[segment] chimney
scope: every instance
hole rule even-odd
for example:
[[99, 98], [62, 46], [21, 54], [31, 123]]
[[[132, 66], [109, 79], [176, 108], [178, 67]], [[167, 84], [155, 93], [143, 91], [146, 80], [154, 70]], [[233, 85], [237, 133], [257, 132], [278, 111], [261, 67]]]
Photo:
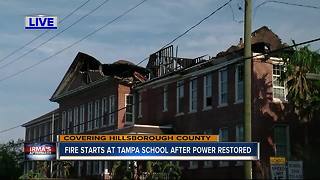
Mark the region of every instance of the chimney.
[[239, 43], [238, 45], [242, 45], [243, 43], [243, 38], [240, 38]]

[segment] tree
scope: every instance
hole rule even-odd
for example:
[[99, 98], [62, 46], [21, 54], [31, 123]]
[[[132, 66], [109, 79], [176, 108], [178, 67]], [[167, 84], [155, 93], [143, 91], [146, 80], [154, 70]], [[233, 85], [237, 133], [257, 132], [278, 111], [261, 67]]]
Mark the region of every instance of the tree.
[[[180, 168], [177, 164], [170, 161], [140, 161], [140, 163], [135, 164], [135, 161], [129, 161], [129, 163], [126, 162], [128, 161], [115, 161], [113, 165], [112, 172], [112, 178], [115, 179], [140, 179], [138, 178], [145, 179], [159, 179], [157, 180], [168, 179], [179, 180], [181, 177], [182, 172], [181, 172]], [[136, 165], [139, 164], [144, 164], [145, 168], [141, 169]]]
[[24, 158], [23, 153], [23, 140], [20, 139], [16, 141], [16, 142], [12, 140], [5, 144], [0, 144], [0, 179], [17, 179], [22, 175], [23, 171], [23, 162]]
[[[288, 100], [291, 105], [293, 105], [294, 111], [298, 118], [300, 123], [299, 127], [304, 127], [304, 133], [301, 133], [304, 137], [304, 144], [295, 143], [293, 148], [295, 155], [294, 159], [303, 160], [304, 162], [304, 170], [305, 178], [319, 178], [319, 174], [317, 173], [318, 163], [320, 159], [319, 153], [319, 143], [320, 137], [318, 133], [320, 123], [317, 118], [320, 111], [320, 80], [308, 78], [308, 74], [312, 73], [313, 74], [319, 75], [320, 71], [320, 56], [318, 52], [311, 51], [308, 46], [300, 48], [296, 48], [294, 52], [284, 55], [283, 59], [285, 63], [285, 72], [282, 77], [283, 81], [287, 80], [288, 96]], [[297, 132], [300, 133], [300, 128]]]
[[320, 74], [320, 55], [316, 52], [309, 50], [308, 45], [299, 49], [298, 48], [292, 53], [284, 55], [283, 58], [286, 71], [285, 72], [282, 77], [282, 80], [287, 80], [288, 95], [288, 99], [294, 107], [294, 112], [298, 115], [299, 119], [303, 123], [308, 123], [314, 118], [315, 112], [319, 111], [320, 93], [320, 85], [319, 81], [315, 80], [308, 79], [307, 76], [308, 73], [313, 73]]

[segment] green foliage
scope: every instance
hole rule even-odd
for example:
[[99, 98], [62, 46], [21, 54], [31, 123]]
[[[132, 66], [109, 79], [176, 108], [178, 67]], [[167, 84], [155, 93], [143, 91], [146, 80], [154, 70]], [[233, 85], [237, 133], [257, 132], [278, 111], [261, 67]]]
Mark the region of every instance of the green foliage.
[[300, 117], [301, 122], [309, 122], [314, 116], [316, 112], [320, 110], [319, 106], [320, 90], [320, 84], [319, 80], [312, 80], [307, 78], [307, 73], [311, 73], [320, 74], [320, 54], [316, 52], [311, 51], [308, 46], [307, 46], [297, 49], [292, 53], [285, 54], [281, 57], [283, 58], [286, 71], [282, 76], [281, 79], [287, 81], [288, 95], [288, 100], [293, 104], [295, 109], [295, 113]]
[[[147, 167], [148, 173], [149, 175], [147, 179], [160, 179], [158, 180], [164, 179], [168, 179], [179, 180], [181, 177], [182, 171], [181, 173], [180, 167], [176, 164], [169, 161], [148, 161], [147, 163]], [[149, 167], [149, 171], [148, 169]]]
[[113, 179], [131, 179], [133, 178], [133, 174], [132, 173], [127, 167], [127, 162], [125, 161], [115, 161], [115, 162], [112, 169], [112, 173]]
[[24, 158], [22, 150], [23, 150], [23, 140], [19, 139], [17, 142], [13, 141], [12, 140], [5, 144], [0, 144], [0, 179], [18, 179], [18, 178], [23, 172], [23, 160]]
[[43, 178], [47, 178], [44, 174], [38, 171], [29, 170], [29, 171], [26, 172], [26, 173], [19, 177], [19, 179], [36, 179]]
[[72, 169], [74, 168], [72, 164], [72, 162], [68, 161], [55, 161], [53, 164], [53, 169], [55, 169], [54, 173], [53, 171], [53, 176], [57, 177], [58, 173], [58, 171], [62, 171], [62, 176], [66, 178], [69, 177], [70, 177]]
[[[167, 161], [148, 161], [144, 162], [146, 166], [145, 167], [146, 173], [143, 179], [145, 178], [149, 180], [157, 179], [158, 180], [168, 179], [179, 180], [181, 177], [182, 172], [177, 164]], [[130, 161], [129, 166], [127, 166], [127, 161], [115, 161], [112, 170], [112, 178], [115, 179], [119, 179], [123, 180], [128, 179], [135, 179], [134, 176], [137, 172], [137, 168], [133, 166], [133, 161]]]

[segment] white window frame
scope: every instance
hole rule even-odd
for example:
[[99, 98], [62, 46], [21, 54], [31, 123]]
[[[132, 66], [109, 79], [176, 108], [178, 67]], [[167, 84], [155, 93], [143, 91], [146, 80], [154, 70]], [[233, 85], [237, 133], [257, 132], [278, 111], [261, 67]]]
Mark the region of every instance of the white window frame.
[[[241, 64], [237, 64], [236, 66], [235, 77], [235, 103], [239, 103], [243, 102], [244, 92], [244, 79], [242, 81], [239, 81], [239, 70], [242, 66], [243, 76], [242, 74], [243, 78], [244, 78], [244, 66], [242, 62]], [[239, 86], [241, 87], [242, 85], [242, 97], [243, 98], [239, 97], [240, 93], [239, 90], [240, 92]]]
[[80, 133], [84, 132], [84, 126], [85, 126], [84, 122], [85, 112], [85, 107], [83, 103], [81, 106], [80, 104], [80, 109], [79, 120], [80, 124], [79, 122], [79, 131]]
[[115, 95], [111, 95], [110, 97], [109, 95], [109, 126], [114, 125], [115, 121], [115, 111], [114, 113], [115, 109]]
[[197, 80], [198, 79], [194, 78], [190, 80], [189, 87], [189, 112], [197, 112]]
[[92, 130], [93, 126], [92, 128], [93, 122], [93, 114], [94, 116], [93, 111], [93, 103], [92, 101], [88, 103], [88, 111], [87, 118], [88, 116], [87, 121], [87, 131], [88, 131]]
[[181, 104], [182, 106], [182, 110], [181, 112], [179, 111], [180, 107], [180, 99], [181, 97], [184, 101], [184, 81], [182, 80], [180, 81], [178, 81], [177, 84], [177, 93], [176, 98], [177, 96], [176, 103], [176, 109], [177, 107], [176, 111], [177, 115], [182, 115], [184, 110], [183, 107], [183, 103]]
[[[203, 110], [210, 109], [212, 108], [213, 101], [212, 98], [212, 74], [210, 73], [208, 74], [206, 74], [203, 79]], [[207, 98], [211, 98], [211, 105], [207, 105]], [[209, 93], [208, 91], [209, 88]], [[210, 83], [207, 83], [208, 82]]]
[[[282, 100], [286, 101], [287, 100], [286, 97], [288, 93], [287, 91], [286, 84], [285, 82], [284, 85], [285, 86], [278, 86], [274, 85], [275, 79], [275, 78], [279, 78], [281, 75], [274, 74], [274, 66], [277, 65], [282, 66], [285, 64], [282, 62], [277, 62], [273, 61], [272, 66], [273, 64], [272, 69], [272, 83], [273, 101], [279, 102], [277, 101], [284, 101]], [[282, 98], [275, 97], [275, 95], [274, 90], [276, 89], [280, 89], [284, 91], [284, 97]], [[285, 71], [284, 67], [283, 66], [283, 71]]]
[[[228, 69], [226, 68], [222, 68], [224, 69], [220, 69], [219, 72], [219, 84], [218, 82], [219, 88], [219, 107], [227, 106], [228, 104]], [[226, 102], [222, 102], [222, 93], [225, 93], [226, 95]], [[221, 81], [222, 75], [222, 73], [226, 73], [226, 79], [225, 81]], [[226, 92], [222, 92], [223, 86], [224, 83], [226, 86]]]
[[100, 128], [100, 118], [101, 120], [100, 111], [101, 113], [100, 106], [100, 100], [95, 100], [94, 111], [94, 128], [96, 129]]
[[[134, 124], [134, 96], [131, 94], [125, 94], [125, 105], [126, 109], [125, 114], [125, 124]], [[130, 97], [132, 98], [132, 102], [131, 103], [133, 104], [128, 104], [128, 99], [126, 98]], [[127, 121], [127, 115], [131, 115], [132, 121]], [[127, 106], [131, 106], [132, 112], [128, 112], [127, 110]]]
[[108, 99], [107, 97], [103, 97], [101, 101], [101, 115], [102, 127], [103, 127], [107, 126], [108, 122], [107, 120], [108, 120], [107, 116], [108, 112]]
[[164, 112], [168, 111], [168, 87], [166, 84], [163, 88], [163, 112]]
[[74, 133], [78, 133], [79, 125], [79, 113], [78, 115], [79, 111], [79, 110], [77, 106], [75, 108], [74, 106], [73, 113], [73, 131]]

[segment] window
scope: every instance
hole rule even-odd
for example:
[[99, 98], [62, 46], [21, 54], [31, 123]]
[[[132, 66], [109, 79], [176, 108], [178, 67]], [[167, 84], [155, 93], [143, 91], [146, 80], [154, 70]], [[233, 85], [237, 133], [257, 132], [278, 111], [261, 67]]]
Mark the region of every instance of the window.
[[[204, 161], [204, 168], [208, 168], [213, 167], [213, 161], [209, 160], [205, 160], [207, 161]], [[202, 133], [205, 134], [212, 135], [213, 133], [211, 129], [207, 129], [209, 130], [206, 130]]]
[[212, 106], [212, 74], [208, 74], [204, 76], [204, 85], [203, 90], [204, 95], [203, 98], [204, 96], [203, 104], [204, 106], [203, 107], [204, 109], [208, 108]]
[[[237, 125], [236, 126], [236, 141], [239, 142], [244, 142], [244, 137], [243, 124], [239, 124]], [[235, 167], [236, 166], [241, 166], [243, 165], [243, 161], [236, 161]]]
[[43, 142], [44, 140], [44, 124], [40, 124], [42, 125], [39, 125], [39, 136], [40, 142]]
[[30, 143], [32, 136], [31, 135], [32, 129], [31, 128], [27, 128], [27, 139]]
[[138, 101], [139, 99], [138, 106], [138, 117], [142, 117], [142, 95], [141, 91], [138, 95]]
[[219, 105], [222, 106], [227, 105], [228, 97], [228, 87], [227, 82], [228, 84], [227, 80], [228, 76], [227, 75], [227, 69], [223, 69], [219, 71]]
[[[229, 135], [228, 128], [221, 128], [219, 131], [219, 141], [222, 142], [227, 142], [229, 138], [228, 139]], [[229, 162], [227, 161], [219, 161], [219, 165], [220, 167], [224, 167], [229, 166]]]
[[168, 111], [168, 86], [164, 86], [163, 91], [163, 112]]
[[198, 161], [189, 161], [189, 169], [197, 169], [198, 167]]
[[286, 100], [286, 92], [285, 85], [283, 81], [280, 81], [280, 77], [282, 73], [284, 73], [283, 65], [279, 64], [274, 64], [273, 67], [273, 98], [274, 98], [282, 100]]
[[244, 137], [243, 124], [238, 124], [240, 125], [236, 125], [236, 141], [239, 142], [244, 142]]
[[35, 126], [34, 129], [34, 135], [33, 142], [37, 142], [38, 140], [38, 126]]
[[184, 83], [183, 81], [179, 81], [178, 83], [177, 81], [177, 114], [182, 113], [183, 113], [183, 106], [184, 90]]
[[53, 141], [54, 134], [52, 133], [54, 133], [52, 129], [52, 121], [48, 123], [47, 124], [47, 129], [48, 127], [47, 134], [47, 140], [49, 141]]
[[127, 95], [125, 95], [125, 106], [126, 106], [125, 121], [127, 123], [132, 123], [133, 121], [133, 95], [129, 94]]
[[102, 107], [101, 106], [102, 114], [102, 126], [106, 126], [107, 124], [107, 120], [108, 106], [108, 101], [107, 97], [104, 97], [102, 100], [102, 105], [101, 103]]
[[78, 117], [79, 119], [78, 112], [78, 107], [75, 107], [73, 113], [74, 111], [74, 119], [73, 123], [74, 121], [73, 125], [73, 129], [74, 133], [77, 133], [79, 128], [79, 124], [78, 126], [79, 122], [79, 121]]
[[91, 175], [91, 161], [86, 161], [86, 175]]
[[274, 138], [276, 146], [276, 156], [283, 156], [288, 158], [289, 156], [289, 127], [286, 125], [278, 125], [274, 127]]
[[73, 118], [72, 109], [70, 109], [68, 110], [67, 119], [68, 117], [67, 123], [68, 121], [67, 126], [67, 131], [68, 133], [72, 133], [73, 131], [73, 126], [72, 128], [73, 124]]
[[93, 175], [98, 175], [99, 173], [99, 161], [93, 161]]
[[115, 111], [114, 113], [115, 109], [115, 97], [116, 96], [112, 95], [110, 96], [109, 97], [109, 125], [113, 125], [114, 124], [115, 116]]
[[67, 122], [66, 111], [63, 111], [62, 114], [61, 130], [61, 134], [65, 134], [66, 126]]
[[50, 134], [51, 132], [49, 130], [49, 123], [50, 122], [44, 124], [44, 140], [45, 142], [49, 142], [50, 138]]
[[236, 65], [235, 82], [235, 102], [242, 102], [243, 100], [244, 87], [243, 84], [244, 80], [243, 82], [244, 76], [244, 68], [243, 64], [239, 64], [237, 65]]
[[80, 105], [80, 117], [79, 115], [80, 119], [79, 117], [80, 121], [79, 130], [80, 134], [82, 132], [84, 132], [84, 122], [85, 110], [85, 106], [84, 105]]
[[92, 116], [94, 115], [93, 112], [93, 104], [94, 103], [90, 102], [88, 104], [88, 111], [87, 126], [87, 130], [92, 130], [93, 120], [94, 117]]
[[190, 86], [189, 91], [190, 96], [189, 101], [189, 112], [196, 112], [197, 110], [197, 81], [198, 80], [194, 79], [190, 81], [189, 88]]
[[101, 110], [100, 109], [100, 100], [96, 100], [95, 103], [95, 108], [94, 115], [95, 113], [94, 120], [94, 126], [95, 128], [99, 128], [100, 126], [100, 118], [101, 120], [100, 114]]

